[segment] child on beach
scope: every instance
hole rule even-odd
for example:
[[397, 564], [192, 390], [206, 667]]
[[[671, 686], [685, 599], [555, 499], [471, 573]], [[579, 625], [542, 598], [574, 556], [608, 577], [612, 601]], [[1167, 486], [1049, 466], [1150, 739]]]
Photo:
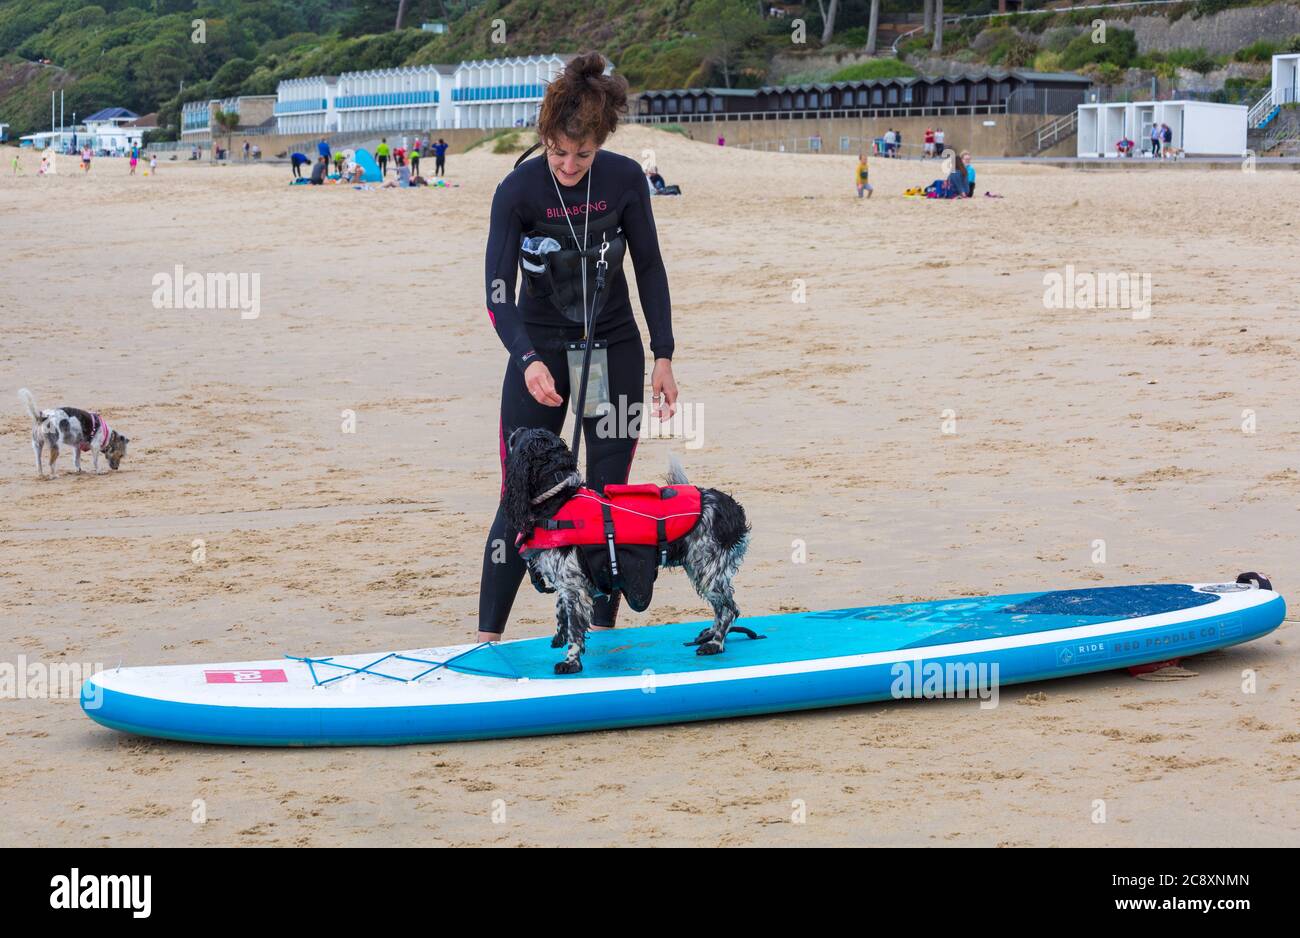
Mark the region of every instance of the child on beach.
[[89, 173], [92, 155], [91, 147], [87, 145], [83, 147], [81, 155], [81, 161], [83, 172]]
[[21, 172], [21, 167], [18, 153], [15, 151], [12, 162], [12, 166], [13, 174], [16, 175]]
[[864, 153], [859, 153], [859, 161], [855, 173], [856, 186], [858, 198], [862, 198], [865, 190], [869, 199], [874, 190], [868, 181], [869, 172], [867, 159]]
[[138, 161], [137, 152], [133, 147], [129, 161], [130, 170], [129, 175], [135, 176]]
[[150, 154], [150, 172], [154, 175], [156, 175], [157, 159], [157, 154]]

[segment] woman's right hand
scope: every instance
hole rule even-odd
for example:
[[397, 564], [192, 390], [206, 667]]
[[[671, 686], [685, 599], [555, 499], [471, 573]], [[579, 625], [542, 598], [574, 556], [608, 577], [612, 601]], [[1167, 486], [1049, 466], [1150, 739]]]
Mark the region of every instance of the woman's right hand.
[[529, 364], [525, 370], [524, 375], [526, 386], [534, 398], [540, 403], [547, 406], [562, 406], [563, 398], [557, 393], [552, 375], [545, 363], [539, 360]]

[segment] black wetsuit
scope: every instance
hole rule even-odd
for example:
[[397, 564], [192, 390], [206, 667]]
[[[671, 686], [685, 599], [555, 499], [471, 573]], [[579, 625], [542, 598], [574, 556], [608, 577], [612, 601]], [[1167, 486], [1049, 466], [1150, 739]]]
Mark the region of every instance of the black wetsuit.
[[[560, 434], [569, 411], [569, 378], [565, 342], [582, 339], [582, 323], [568, 318], [548, 299], [523, 290], [516, 297], [521, 239], [525, 234], [541, 233], [568, 239], [566, 214], [580, 240], [587, 224], [589, 245], [596, 246], [605, 238], [622, 236], [631, 257], [654, 358], [672, 358], [673, 346], [669, 293], [644, 175], [636, 161], [601, 149], [597, 153], [588, 175], [572, 188], [560, 186], [564, 208], [544, 156], [526, 161], [499, 185], [493, 200], [485, 266], [487, 305], [495, 330], [511, 356], [504, 375], [498, 442], [504, 480], [505, 441], [517, 427], [544, 428]], [[608, 342], [610, 396], [618, 411], [644, 401], [645, 362], [641, 337], [632, 312], [627, 281], [620, 262], [611, 264], [598, 309], [593, 336]], [[479, 608], [479, 630], [502, 633], [526, 569], [514, 546], [516, 532], [509, 530], [499, 507], [485, 546]], [[627, 481], [639, 432], [640, 418], [634, 411], [619, 433], [602, 437], [597, 432], [598, 418], [585, 419], [582, 437], [588, 486]], [[524, 383], [524, 369], [536, 360], [544, 361], [565, 404], [556, 408], [537, 402]], [[597, 600], [592, 624], [614, 626], [619, 601]], [[594, 288], [595, 263], [588, 261], [588, 296]]]

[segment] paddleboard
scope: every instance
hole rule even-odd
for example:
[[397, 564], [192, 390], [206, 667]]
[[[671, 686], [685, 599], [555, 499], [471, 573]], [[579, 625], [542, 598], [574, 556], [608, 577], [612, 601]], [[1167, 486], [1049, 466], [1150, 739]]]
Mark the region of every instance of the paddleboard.
[[1148, 664], [1209, 651], [1259, 638], [1275, 629], [1285, 618], [1285, 601], [1262, 578], [1245, 574], [1238, 583], [1123, 586], [1054, 591], [740, 618], [760, 639], [731, 633], [724, 654], [700, 657], [688, 644], [705, 622], [619, 629], [589, 634], [583, 672], [556, 676], [552, 666], [563, 656], [546, 638], [324, 657], [292, 656], [262, 661], [119, 668], [102, 671], [85, 682], [80, 701], [87, 716], [106, 727], [132, 734], [207, 743], [265, 746], [383, 745], [512, 737], [672, 723], [819, 708], [943, 693], [970, 697], [982, 683], [998, 686]]

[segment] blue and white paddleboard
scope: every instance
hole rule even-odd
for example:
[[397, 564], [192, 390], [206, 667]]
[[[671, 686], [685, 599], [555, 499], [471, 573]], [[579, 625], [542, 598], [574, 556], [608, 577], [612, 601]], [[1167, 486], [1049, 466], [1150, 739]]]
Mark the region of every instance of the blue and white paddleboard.
[[83, 685], [81, 703], [88, 717], [105, 726], [133, 734], [208, 743], [272, 746], [381, 745], [510, 737], [681, 722], [853, 704], [922, 695], [922, 683], [937, 672], [1003, 685], [1160, 662], [1249, 641], [1275, 630], [1286, 614], [1283, 598], [1258, 579], [1248, 583], [1152, 585], [1081, 589], [742, 618], [739, 622], [765, 637], [756, 640], [732, 633], [721, 656], [699, 656], [688, 646], [704, 622], [620, 629], [590, 634], [582, 673], [554, 675], [553, 665], [562, 655], [546, 638], [380, 653], [213, 664], [122, 668], [100, 672]]

